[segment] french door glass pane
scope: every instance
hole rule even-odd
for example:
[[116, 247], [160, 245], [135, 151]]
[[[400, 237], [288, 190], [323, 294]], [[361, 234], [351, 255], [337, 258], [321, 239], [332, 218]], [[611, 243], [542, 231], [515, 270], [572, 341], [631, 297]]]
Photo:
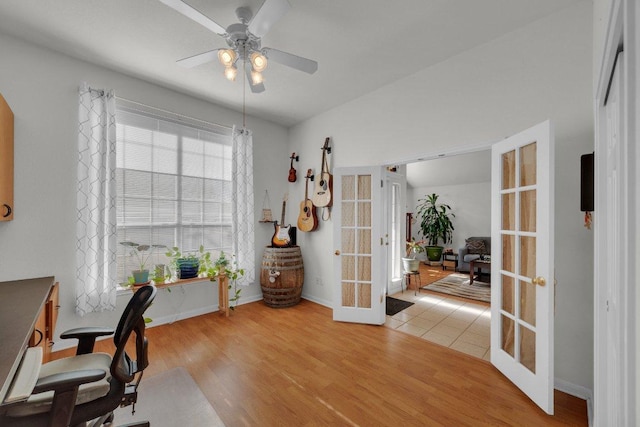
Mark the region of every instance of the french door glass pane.
[[371, 201], [371, 175], [346, 175], [341, 177], [341, 221], [340, 225], [342, 238], [341, 250], [342, 306], [347, 307], [370, 308], [371, 304], [371, 280], [372, 276], [371, 255], [371, 226], [372, 222]]
[[502, 254], [500, 269], [510, 274], [501, 274], [501, 345], [503, 350], [529, 370], [535, 373], [536, 308], [536, 286], [531, 283], [531, 279], [536, 276], [536, 258], [537, 176], [536, 143], [534, 142], [502, 154], [501, 234]]

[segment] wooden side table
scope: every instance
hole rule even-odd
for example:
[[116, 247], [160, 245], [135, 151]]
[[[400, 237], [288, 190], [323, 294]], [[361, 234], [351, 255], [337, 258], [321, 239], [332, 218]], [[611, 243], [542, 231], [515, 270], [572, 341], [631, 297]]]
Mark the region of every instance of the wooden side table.
[[442, 270], [446, 270], [447, 268], [451, 268], [455, 271], [457, 270], [458, 262], [458, 253], [452, 252], [448, 253], [443, 253], [443, 259]]
[[490, 268], [491, 266], [491, 262], [490, 260], [486, 260], [476, 259], [477, 260], [472, 260], [470, 263], [470, 284], [473, 284], [474, 278], [474, 272], [475, 268], [478, 268], [478, 278], [479, 280], [482, 273], [482, 268]]

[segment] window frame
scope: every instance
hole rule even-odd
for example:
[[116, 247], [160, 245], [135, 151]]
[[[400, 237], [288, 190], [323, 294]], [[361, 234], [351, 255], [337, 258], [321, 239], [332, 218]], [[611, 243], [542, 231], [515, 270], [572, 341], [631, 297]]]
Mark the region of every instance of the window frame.
[[[232, 238], [233, 220], [231, 201], [233, 184], [232, 167], [232, 128], [206, 122], [122, 99], [116, 101], [116, 125], [117, 147], [130, 143], [123, 134], [125, 125], [151, 132], [150, 147], [152, 153], [158, 141], [154, 139], [158, 132], [169, 134], [175, 137], [176, 169], [174, 174], [154, 170], [153, 164], [146, 170], [138, 170], [127, 166], [124, 159], [117, 153], [118, 164], [116, 168], [116, 188], [124, 189], [127, 170], [151, 174], [149, 186], [153, 190], [157, 176], [167, 175], [175, 178], [175, 198], [165, 200], [174, 200], [175, 220], [165, 223], [153, 221], [155, 202], [163, 199], [153, 191], [148, 197], [150, 222], [137, 224], [123, 224], [122, 217], [126, 217], [124, 206], [119, 205], [129, 199], [129, 206], [136, 199], [146, 199], [141, 195], [116, 194], [117, 214], [116, 234], [119, 242], [130, 240], [126, 235], [139, 233], [146, 228], [149, 232], [149, 239], [153, 240], [154, 231], [172, 229], [173, 233], [165, 233], [164, 238], [173, 234], [173, 246], [179, 246], [183, 252], [194, 253], [202, 245], [214, 258], [222, 251], [231, 252], [233, 244]], [[190, 138], [202, 145], [202, 155], [201, 175], [186, 174], [184, 161], [185, 146]], [[129, 254], [130, 248], [118, 244], [116, 260], [119, 284], [126, 285], [132, 270], [138, 269], [134, 258]], [[200, 179], [199, 188], [200, 196], [192, 200], [185, 196], [185, 178], [194, 178], [196, 183]], [[170, 264], [170, 260], [165, 254], [166, 250], [156, 250], [145, 266], [152, 272], [154, 264]], [[191, 221], [185, 222], [185, 203], [190, 201], [200, 205], [196, 211], [200, 218], [196, 223]], [[218, 177], [207, 176], [207, 159], [211, 163], [213, 158], [222, 163], [222, 175]], [[218, 221], [207, 221], [206, 203], [213, 204], [218, 203]], [[218, 197], [217, 203], [207, 199], [205, 193], [209, 181], [215, 187], [221, 186], [213, 195]], [[143, 122], [157, 122], [160, 126], [136, 126], [133, 120], [126, 120], [135, 114]], [[189, 229], [198, 229], [200, 236], [195, 238], [184, 236]], [[211, 152], [218, 152], [218, 157], [210, 153], [206, 154], [208, 143], [217, 145]], [[206, 238], [208, 228], [217, 230], [210, 239]], [[213, 237], [219, 237], [219, 245], [211, 244]], [[158, 244], [153, 241], [139, 241], [140, 244]], [[167, 132], [171, 128], [179, 129], [175, 133]], [[199, 239], [198, 245], [193, 243]]]

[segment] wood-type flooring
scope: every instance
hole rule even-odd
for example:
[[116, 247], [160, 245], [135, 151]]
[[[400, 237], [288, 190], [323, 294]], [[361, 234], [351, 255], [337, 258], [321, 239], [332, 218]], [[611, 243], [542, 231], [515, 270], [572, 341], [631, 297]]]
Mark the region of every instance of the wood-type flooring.
[[[228, 318], [214, 313], [147, 329], [150, 365], [144, 373], [149, 377], [182, 365], [187, 369], [227, 427], [240, 426], [587, 426], [586, 401], [555, 391], [555, 416], [546, 415], [488, 362], [386, 327], [334, 322], [329, 308], [304, 300], [299, 305], [284, 309], [272, 309], [259, 302], [239, 306]], [[112, 341], [97, 342], [96, 351], [112, 352]], [[70, 349], [55, 353], [54, 357], [71, 355]], [[139, 393], [145, 393], [143, 380]]]

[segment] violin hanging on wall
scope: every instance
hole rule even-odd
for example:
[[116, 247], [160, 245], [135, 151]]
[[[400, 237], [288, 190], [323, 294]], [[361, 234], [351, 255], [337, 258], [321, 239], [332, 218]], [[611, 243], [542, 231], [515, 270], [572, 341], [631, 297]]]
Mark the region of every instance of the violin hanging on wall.
[[291, 156], [290, 158], [291, 160], [288, 178], [288, 181], [292, 183], [297, 181], [297, 177], [296, 170], [293, 166], [294, 159], [295, 161], [299, 161], [299, 155], [298, 157], [294, 151]]

